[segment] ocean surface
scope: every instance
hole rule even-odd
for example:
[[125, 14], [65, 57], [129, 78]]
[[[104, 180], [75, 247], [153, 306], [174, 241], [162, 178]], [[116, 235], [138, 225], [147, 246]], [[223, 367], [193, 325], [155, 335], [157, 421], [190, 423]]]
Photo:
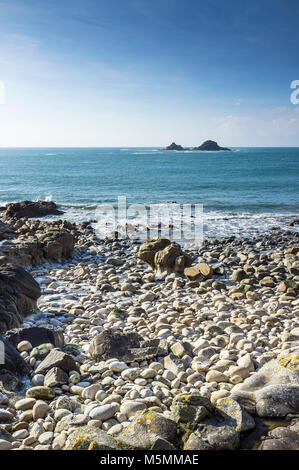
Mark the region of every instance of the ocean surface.
[[62, 218], [78, 222], [95, 219], [97, 204], [110, 203], [116, 206], [119, 196], [126, 196], [128, 204], [137, 203], [146, 205], [173, 202], [184, 204], [203, 204], [204, 224], [204, 236], [220, 237], [229, 235], [254, 236], [274, 226], [298, 231], [298, 227], [288, 227], [287, 223], [298, 216], [299, 204], [299, 148], [234, 148], [232, 152], [182, 152], [166, 151], [156, 148], [0, 148], [0, 205], [10, 202], [25, 200], [53, 200], [66, 212]]

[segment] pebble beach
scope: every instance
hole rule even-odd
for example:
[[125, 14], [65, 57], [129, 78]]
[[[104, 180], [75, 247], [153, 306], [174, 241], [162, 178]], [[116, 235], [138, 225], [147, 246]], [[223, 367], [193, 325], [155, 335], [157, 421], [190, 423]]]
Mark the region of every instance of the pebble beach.
[[[36, 311], [21, 323], [22, 330], [39, 327], [54, 331], [57, 339], [56, 344], [47, 343], [33, 347], [29, 340], [21, 340], [15, 347], [29, 367], [29, 372], [22, 380], [21, 386], [12, 391], [0, 389], [0, 450], [56, 450], [82, 448], [109, 449], [215, 450], [222, 449], [299, 449], [299, 378], [298, 374], [299, 322], [298, 283], [299, 279], [298, 232], [273, 230], [253, 239], [242, 238], [208, 239], [197, 249], [186, 249], [184, 253], [192, 258], [192, 266], [209, 266], [209, 274], [188, 275], [169, 270], [162, 278], [139, 256], [141, 243], [130, 239], [98, 239], [92, 230], [76, 244], [71, 257], [54, 262], [47, 261], [25, 268], [42, 288]], [[104, 351], [100, 343], [108, 332], [120, 339], [120, 349], [111, 347]], [[134, 344], [130, 352], [121, 353], [122, 340], [136, 334], [142, 342]]]

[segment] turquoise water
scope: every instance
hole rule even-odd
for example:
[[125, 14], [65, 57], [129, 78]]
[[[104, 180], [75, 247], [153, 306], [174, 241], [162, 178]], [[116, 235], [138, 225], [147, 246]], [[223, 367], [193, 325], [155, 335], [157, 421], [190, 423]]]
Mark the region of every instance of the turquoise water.
[[238, 231], [242, 233], [253, 233], [274, 225], [285, 226], [287, 222], [298, 215], [299, 203], [299, 148], [238, 148], [231, 152], [168, 152], [154, 148], [10, 148], [1, 148], [0, 153], [0, 205], [12, 201], [46, 199], [55, 201], [66, 211], [65, 218], [80, 221], [93, 218], [96, 205], [104, 202], [116, 204], [118, 196], [126, 196], [128, 203], [138, 203], [149, 204], [174, 201], [181, 203], [203, 203], [207, 234], [214, 235], [225, 235]]

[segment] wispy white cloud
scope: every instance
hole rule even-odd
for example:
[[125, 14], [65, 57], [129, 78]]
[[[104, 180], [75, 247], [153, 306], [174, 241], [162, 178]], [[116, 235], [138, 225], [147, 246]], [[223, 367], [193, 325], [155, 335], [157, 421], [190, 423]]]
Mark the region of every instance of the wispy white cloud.
[[243, 98], [239, 98], [235, 101], [234, 106], [240, 106], [244, 101], [244, 99]]
[[239, 114], [230, 114], [218, 118], [216, 128], [218, 133], [225, 136], [226, 140], [234, 142], [238, 141], [240, 145], [299, 145], [299, 107], [294, 106], [292, 107], [283, 106], [265, 109], [247, 115]]

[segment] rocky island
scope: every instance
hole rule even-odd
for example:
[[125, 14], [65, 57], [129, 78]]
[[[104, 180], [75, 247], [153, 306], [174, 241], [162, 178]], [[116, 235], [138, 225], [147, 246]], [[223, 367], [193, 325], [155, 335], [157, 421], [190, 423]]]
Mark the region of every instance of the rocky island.
[[203, 142], [201, 146], [195, 147], [192, 149], [195, 151], [230, 151], [232, 150], [228, 148], [220, 147], [217, 143], [217, 142], [210, 140], [206, 140], [208, 141]]
[[206, 140], [208, 141], [203, 142], [200, 146], [192, 148], [184, 148], [180, 145], [175, 144], [174, 142], [170, 145], [163, 150], [187, 151], [185, 150], [200, 151], [231, 151], [231, 149], [223, 147], [220, 147], [217, 142], [210, 140]]
[[167, 146], [165, 150], [169, 150], [182, 151], [187, 150], [180, 145], [178, 145], [173, 142], [173, 143], [168, 146], [168, 148]]
[[[5, 361], [0, 367], [0, 450], [74, 450], [78, 449], [189, 450], [279, 449], [290, 450], [299, 448], [299, 321], [299, 260], [298, 232], [272, 230], [256, 238], [206, 239], [198, 249], [186, 249], [163, 237], [142, 243], [135, 239], [99, 238], [88, 223], [77, 225], [64, 221], [30, 219], [20, 211], [20, 205], [11, 205], [2, 214], [0, 252], [0, 330], [5, 348]], [[41, 210], [38, 203], [30, 203], [31, 216]], [[57, 207], [42, 208], [57, 211]]]

